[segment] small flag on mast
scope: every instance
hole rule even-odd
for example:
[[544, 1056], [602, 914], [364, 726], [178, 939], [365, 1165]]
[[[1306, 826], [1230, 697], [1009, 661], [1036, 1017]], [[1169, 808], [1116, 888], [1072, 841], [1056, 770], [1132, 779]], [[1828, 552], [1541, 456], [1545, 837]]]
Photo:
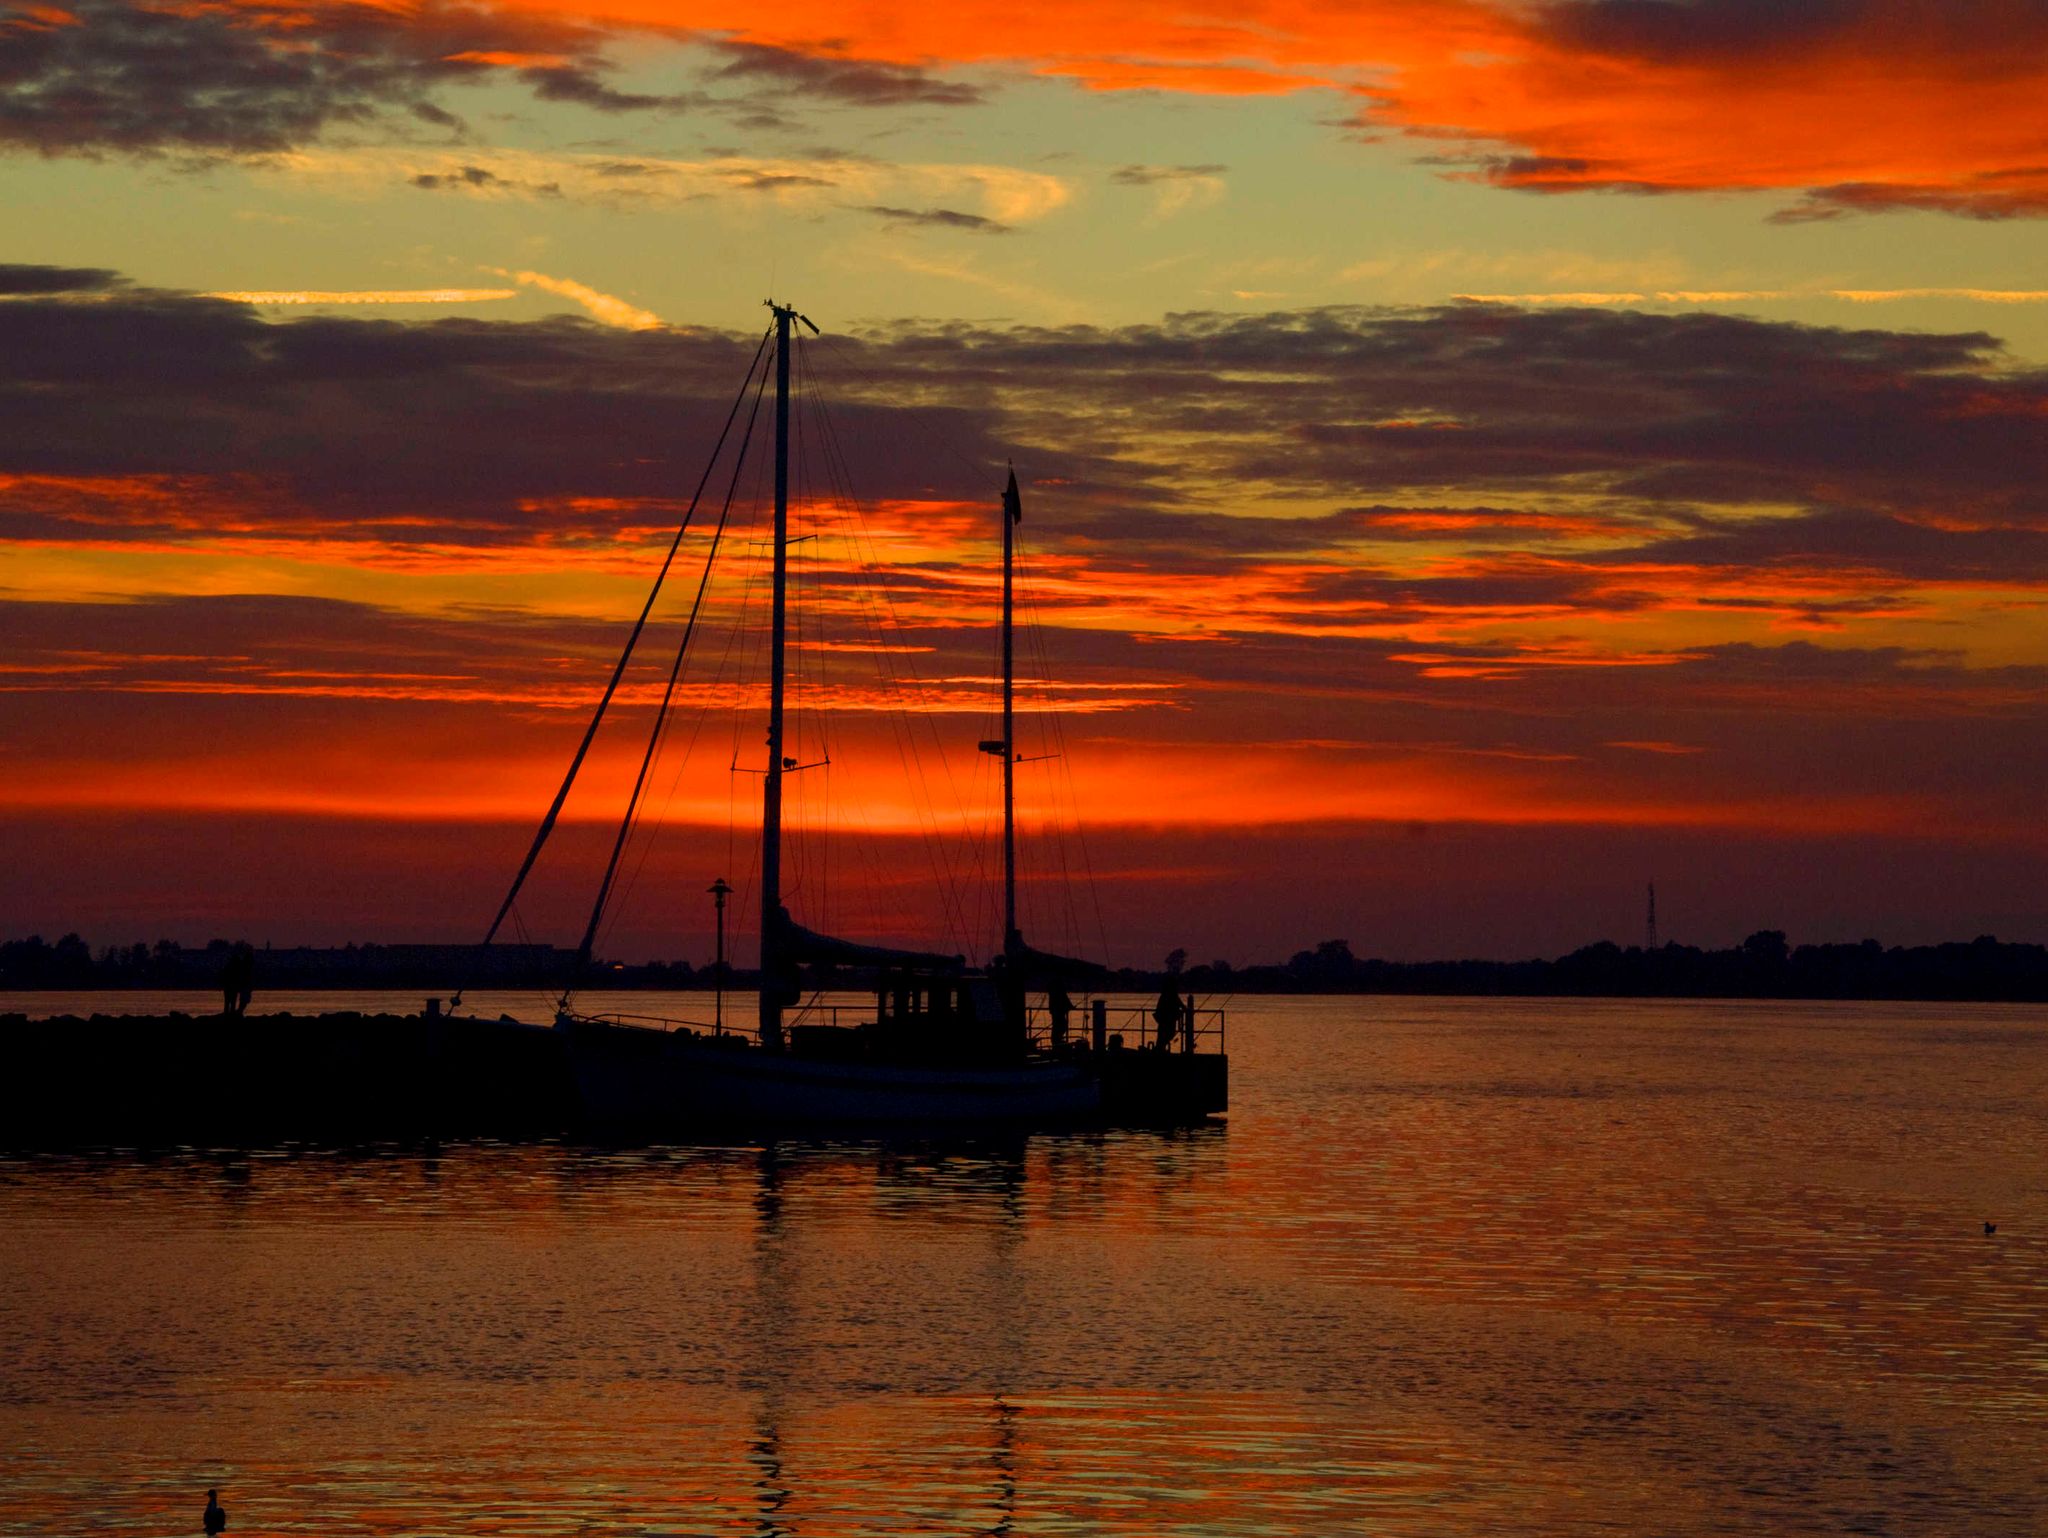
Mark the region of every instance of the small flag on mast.
[[1006, 488], [1003, 494], [1003, 505], [1013, 522], [1021, 522], [1021, 497], [1013, 466], [1010, 470]]

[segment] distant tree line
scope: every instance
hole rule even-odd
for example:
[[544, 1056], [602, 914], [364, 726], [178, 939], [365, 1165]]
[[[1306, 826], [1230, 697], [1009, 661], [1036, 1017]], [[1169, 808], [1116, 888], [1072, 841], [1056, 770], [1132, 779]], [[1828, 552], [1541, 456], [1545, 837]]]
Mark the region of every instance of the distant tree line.
[[[341, 947], [253, 948], [255, 985], [261, 990], [414, 988], [447, 991], [460, 987], [560, 987], [579, 976], [573, 951], [546, 945], [349, 944]], [[216, 987], [236, 942], [219, 938], [192, 949], [170, 940], [94, 949], [75, 932], [51, 944], [39, 935], [0, 943], [0, 989], [175, 989]], [[695, 986], [698, 975], [688, 961], [653, 962], [631, 967], [599, 961], [581, 971], [588, 986], [670, 988]]]
[[[1992, 938], [1915, 947], [1883, 946], [1877, 941], [1791, 947], [1782, 931], [1764, 930], [1727, 949], [1713, 950], [1671, 943], [1652, 950], [1602, 941], [1550, 960], [1396, 962], [1356, 957], [1345, 939], [1326, 940], [1278, 964], [1235, 966], [1225, 959], [1189, 966], [1185, 950], [1171, 952], [1162, 971], [1124, 969], [1104, 976], [1113, 988], [1147, 992], [1168, 982], [1193, 993], [1359, 993], [1528, 996], [1712, 997], [2048, 1001], [2048, 947]], [[578, 972], [571, 951], [547, 946], [352, 945], [256, 950], [256, 982], [261, 989], [561, 986], [577, 978], [584, 988], [710, 988], [716, 969], [680, 961], [633, 964], [597, 960]], [[212, 988], [234, 943], [221, 938], [194, 949], [167, 940], [94, 950], [79, 935], [69, 933], [53, 944], [38, 936], [0, 942], [0, 989], [77, 988]], [[855, 988], [871, 980], [863, 972], [817, 968], [804, 978], [808, 986]], [[729, 968], [726, 987], [751, 988], [753, 973]]]
[[1329, 940], [1295, 954], [1283, 965], [1234, 968], [1224, 960], [1187, 968], [1169, 956], [1167, 974], [1197, 992], [1277, 992], [1540, 996], [1717, 997], [2048, 1001], [2048, 946], [2001, 942], [1992, 936], [1926, 946], [1885, 946], [1876, 940], [1792, 947], [1783, 931], [1764, 929], [1731, 948], [1712, 950], [1670, 942], [1653, 950], [1601, 941], [1556, 958], [1509, 961], [1464, 960], [1405, 963], [1355, 957], [1346, 940]]

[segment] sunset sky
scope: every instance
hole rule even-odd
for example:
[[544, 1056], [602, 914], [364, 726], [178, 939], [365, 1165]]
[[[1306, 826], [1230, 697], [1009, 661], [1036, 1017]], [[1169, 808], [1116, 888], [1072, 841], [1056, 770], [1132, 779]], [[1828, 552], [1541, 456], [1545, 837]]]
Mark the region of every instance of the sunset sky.
[[[1248, 963], [1341, 935], [1362, 955], [1508, 957], [1642, 935], [1644, 884], [1656, 881], [1665, 938], [1724, 945], [1766, 926], [1814, 940], [2048, 939], [2048, 0], [1458, 0], [734, 5], [705, 0], [430, 5], [0, 1], [0, 932], [289, 943], [479, 938], [563, 769], [755, 352], [770, 294], [808, 313], [797, 473], [802, 664], [792, 908], [804, 923], [985, 953], [997, 939], [991, 706], [1003, 464], [1024, 485], [1026, 922], [1040, 944], [1150, 966], [1171, 946]], [[756, 440], [670, 730], [608, 953], [708, 958], [712, 878], [752, 890], [760, 744], [761, 450]], [[567, 825], [520, 910], [522, 934], [573, 944], [696, 584], [721, 475]]]

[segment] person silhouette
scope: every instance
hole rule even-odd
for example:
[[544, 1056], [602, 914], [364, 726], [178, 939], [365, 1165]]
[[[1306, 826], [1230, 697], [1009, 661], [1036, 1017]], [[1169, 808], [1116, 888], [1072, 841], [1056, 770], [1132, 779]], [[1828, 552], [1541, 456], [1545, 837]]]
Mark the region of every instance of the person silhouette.
[[223, 966], [220, 979], [223, 995], [223, 1016], [238, 1017], [245, 1014], [252, 996], [254, 965], [254, 951], [245, 941], [232, 947]]
[[252, 999], [256, 957], [252, 947], [246, 942], [240, 942], [236, 945], [234, 954], [237, 967], [238, 991], [235, 1012], [238, 1016], [246, 1015]]
[[1180, 998], [1173, 982], [1169, 979], [1164, 985], [1152, 1013], [1157, 1029], [1156, 1049], [1161, 1052], [1170, 1051], [1175, 1032], [1180, 1022], [1182, 1007]]
[[1055, 985], [1047, 994], [1047, 1007], [1051, 1028], [1051, 1042], [1054, 1052], [1062, 1052], [1066, 1049], [1070, 1018], [1074, 1008], [1073, 1001], [1062, 987]]
[[209, 1489], [207, 1493], [207, 1504], [203, 1517], [203, 1529], [208, 1538], [217, 1538], [228, 1525], [227, 1512], [219, 1502], [217, 1489]]

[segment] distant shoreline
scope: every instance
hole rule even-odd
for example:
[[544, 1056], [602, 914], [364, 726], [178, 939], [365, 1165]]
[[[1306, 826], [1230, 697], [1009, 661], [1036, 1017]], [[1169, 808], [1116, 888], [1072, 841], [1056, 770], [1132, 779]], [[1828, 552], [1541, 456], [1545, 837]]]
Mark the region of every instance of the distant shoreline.
[[[1999, 990], [1965, 985], [1915, 991], [1796, 991], [1789, 989], [1660, 990], [1581, 987], [1495, 987], [1419, 984], [1376, 986], [1327, 986], [1259, 983], [1237, 978], [1220, 982], [1139, 974], [1117, 974], [1084, 988], [1072, 984], [1070, 991], [1089, 994], [1151, 996], [1171, 979], [1180, 991], [1205, 1000], [1217, 997], [1328, 997], [1535, 998], [1601, 1000], [1716, 1000], [1760, 1002], [1892, 1002], [2048, 1004], [2048, 986]], [[422, 984], [304, 984], [287, 981], [259, 985], [249, 1013], [266, 1014], [265, 1001], [279, 994], [413, 994], [447, 1003], [453, 990]], [[0, 999], [58, 994], [120, 996], [156, 992], [218, 992], [212, 988], [109, 983], [104, 984], [28, 986], [0, 983]], [[711, 984], [616, 983], [601, 981], [580, 985], [578, 993], [714, 994]], [[873, 989], [874, 978], [844, 974], [828, 979], [806, 978], [803, 991], [864, 992]], [[751, 999], [756, 987], [751, 979], [728, 985], [727, 995]], [[489, 984], [467, 992], [532, 992], [533, 986]], [[12, 1013], [0, 1001], [0, 1019]]]
[[[1167, 985], [1199, 995], [1272, 995], [1746, 999], [2048, 1003], [2048, 945], [2003, 942], [1991, 937], [1919, 947], [1883, 946], [1877, 942], [1791, 946], [1782, 931], [1759, 931], [1734, 948], [1708, 950], [1672, 943], [1649, 949], [1602, 941], [1550, 960], [1396, 962], [1356, 957], [1345, 940], [1325, 941], [1278, 964], [1237, 967], [1217, 961], [1156, 970], [1090, 968], [1067, 976], [1069, 989], [1130, 993], [1155, 992]], [[550, 946], [361, 945], [338, 948], [252, 949], [255, 993], [398, 991], [445, 999], [459, 990], [715, 991], [715, 972], [683, 961], [631, 964], [599, 960], [579, 969], [573, 953]], [[168, 942], [95, 952], [75, 935], [51, 945], [37, 937], [0, 943], [0, 993], [218, 990], [232, 942], [189, 950]], [[856, 990], [874, 986], [873, 973], [816, 967], [799, 977], [806, 989]], [[758, 984], [753, 972], [731, 969], [723, 983], [728, 993], [749, 994]]]

